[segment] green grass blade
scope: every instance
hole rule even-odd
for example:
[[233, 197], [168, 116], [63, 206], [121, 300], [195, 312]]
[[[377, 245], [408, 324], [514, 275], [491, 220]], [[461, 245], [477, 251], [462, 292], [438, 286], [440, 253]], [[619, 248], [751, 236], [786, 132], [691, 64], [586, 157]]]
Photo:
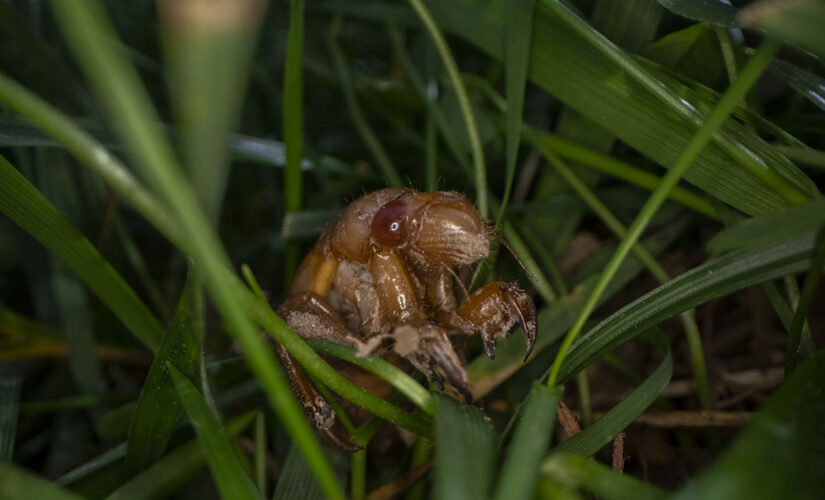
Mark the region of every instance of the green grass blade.
[[505, 185], [501, 203], [496, 221], [501, 221], [509, 202], [516, 166], [521, 135], [525, 88], [530, 58], [530, 47], [532, 38], [533, 15], [535, 7], [535, 0], [520, 0], [508, 2], [506, 32], [505, 53], [507, 113], [505, 175]]
[[807, 269], [810, 265], [814, 234], [805, 235], [754, 250], [733, 252], [712, 260], [685, 273], [632, 302], [598, 324], [579, 339], [572, 348], [560, 371], [559, 381], [564, 382], [593, 361], [631, 337], [635, 332], [649, 328], [672, 316], [718, 297], [749, 286]]
[[815, 74], [780, 59], [774, 59], [768, 68], [768, 72], [778, 77], [784, 81], [801, 95], [807, 99], [821, 110], [825, 111], [825, 79]]
[[[196, 439], [192, 439], [169, 453], [161, 459], [130, 480], [122, 484], [106, 498], [110, 500], [124, 500], [138, 498], [162, 498], [170, 496], [175, 490], [204, 466], [205, 460], [203, 450]], [[251, 424], [254, 420], [256, 412], [252, 411], [234, 418], [227, 423], [225, 432], [230, 437], [236, 436]]]
[[159, 4], [161, 35], [164, 42], [165, 67], [170, 89], [170, 97], [177, 119], [182, 156], [194, 189], [203, 208], [211, 222], [217, 225], [230, 166], [227, 151], [229, 130], [234, 127], [243, 97], [258, 24], [263, 8], [262, 3], [247, 1], [207, 7], [176, 2], [163, 2]]
[[420, 19], [437, 49], [459, 103], [460, 110], [466, 126], [473, 161], [477, 208], [482, 217], [486, 219], [489, 214], [487, 198], [487, 183], [486, 166], [481, 142], [469, 98], [454, 57], [445, 39], [441, 29], [422, 0], [409, 0], [410, 4]]
[[273, 500], [314, 500], [324, 498], [324, 494], [305, 459], [297, 448], [293, 445], [288, 452], [272, 497]]
[[778, 41], [767, 39], [742, 72], [740, 76], [729, 88], [705, 123], [693, 137], [685, 148], [678, 161], [665, 176], [643, 207], [627, 232], [584, 305], [581, 313], [562, 343], [559, 353], [553, 363], [548, 380], [548, 385], [554, 384], [568, 350], [580, 332], [595, 307], [599, 297], [603, 293], [622, 261], [627, 255], [665, 199], [667, 195], [710, 141], [712, 136], [727, 119], [734, 108], [764, 70], [779, 47]]
[[729, 27], [735, 27], [738, 23], [738, 10], [731, 5], [713, 0], [657, 0], [662, 6], [674, 13], [693, 20]]
[[807, 48], [821, 57], [825, 56], [825, 34], [821, 28], [825, 22], [825, 4], [817, 0], [797, 1], [772, 2], [766, 1], [752, 3], [742, 10], [740, 14], [740, 19], [743, 26], [758, 29], [788, 41], [792, 44], [797, 44]]
[[[282, 126], [286, 156], [286, 163], [284, 171], [284, 188], [283, 197], [286, 216], [290, 216], [301, 208], [303, 195], [303, 182], [301, 168], [301, 160], [303, 153], [303, 57], [305, 13], [304, 0], [291, 0], [288, 36], [283, 81], [282, 104]], [[289, 287], [300, 260], [300, 246], [298, 242], [288, 242], [286, 250], [284, 266], [284, 286]]]
[[0, 376], [0, 461], [10, 461], [13, 455], [15, 446], [15, 439], [17, 431], [18, 415], [20, 411], [20, 389], [22, 381], [22, 377], [17, 375], [4, 374]]
[[179, 398], [195, 430], [198, 440], [217, 486], [218, 490], [223, 498], [260, 498], [260, 495], [250, 478], [239, 462], [231, 443], [220, 422], [193, 383], [179, 370], [167, 360], [166, 366], [173, 381]]
[[825, 385], [825, 352], [820, 351], [815, 357], [809, 360], [781, 385], [756, 416], [741, 433], [729, 451], [708, 470], [672, 497], [679, 500], [710, 499], [769, 499], [791, 497], [798, 499], [820, 499], [825, 488], [825, 456], [822, 452], [825, 447], [825, 435], [822, 431], [822, 424], [825, 419], [825, 400], [822, 396], [822, 389]]
[[753, 248], [767, 244], [774, 243], [801, 233], [814, 229], [825, 222], [825, 200], [820, 198], [806, 204], [789, 208], [770, 214], [745, 220], [727, 228], [721, 231], [708, 241], [706, 245], [710, 252], [719, 253], [731, 250]]
[[806, 274], [804, 284], [802, 288], [789, 331], [785, 359], [785, 376], [789, 376], [796, 368], [800, 347], [803, 326], [806, 320], [807, 314], [823, 273], [822, 269], [825, 262], [825, 224], [818, 231], [811, 262], [811, 265]]
[[512, 441], [509, 447], [508, 454], [502, 466], [493, 498], [497, 500], [503, 500], [511, 498], [529, 498], [533, 492], [541, 461], [548, 449], [555, 422], [557, 409], [561, 395], [558, 389], [547, 387], [535, 381], [526, 400], [525, 407], [516, 427]]
[[82, 497], [61, 489], [50, 482], [34, 475], [24, 469], [4, 461], [0, 461], [0, 497], [10, 500], [48, 499], [52, 500], [80, 500]]
[[569, 487], [578, 488], [588, 491], [601, 498], [608, 500], [656, 500], [666, 496], [666, 492], [649, 483], [638, 480], [630, 475], [617, 472], [606, 466], [582, 456], [570, 454], [558, 453], [551, 456], [542, 466], [542, 475], [559, 481]]
[[394, 365], [376, 356], [356, 357], [354, 348], [340, 344], [328, 342], [311, 342], [312, 347], [321, 354], [334, 356], [347, 361], [376, 374], [391, 384], [423, 411], [432, 416], [435, 412], [435, 403], [434, 396], [411, 377]]
[[[658, 343], [666, 347], [666, 352], [663, 360], [648, 378], [620, 402], [592, 424], [577, 434], [555, 447], [554, 452], [573, 453], [585, 456], [591, 456], [608, 443], [620, 432], [629, 425], [654, 402], [670, 381], [673, 371], [673, 361], [665, 335], [658, 331], [655, 338]], [[638, 329], [637, 333], [644, 330]]]
[[[534, 129], [528, 128], [525, 133], [529, 142], [538, 148], [549, 147], [563, 157], [578, 163], [652, 191], [660, 183], [660, 178], [646, 171], [629, 164], [557, 136]], [[677, 186], [669, 194], [669, 198], [709, 217], [719, 218], [711, 203], [689, 190]]]
[[396, 187], [402, 187], [403, 183], [391, 159], [383, 146], [368, 123], [355, 94], [351, 76], [346, 61], [345, 56], [337, 41], [343, 18], [337, 15], [334, 19], [329, 36], [329, 47], [335, 71], [349, 111], [355, 126], [362, 140], [380, 169], [388, 185]]
[[154, 351], [159, 346], [162, 335], [162, 328], [150, 311], [112, 266], [106, 262], [92, 244], [80, 233], [11, 165], [0, 156], [0, 211], [28, 232], [67, 265], [101, 300], [136, 338]]
[[163, 454], [173, 430], [183, 411], [176, 396], [175, 386], [167, 374], [166, 362], [171, 362], [189, 379], [196, 380], [200, 377], [203, 352], [202, 301], [199, 282], [193, 271], [189, 277], [179, 300], [173, 320], [165, 333], [145, 380], [133, 414], [128, 436], [128, 446], [125, 463], [126, 477], [131, 477], [145, 468]]
[[302, 183], [301, 162], [303, 151], [303, 76], [302, 72], [304, 37], [304, 0], [290, 0], [290, 17], [284, 73], [283, 96], [283, 118], [284, 144], [286, 151], [286, 162], [284, 174], [284, 199], [285, 207], [288, 212], [300, 210], [302, 202]]
[[304, 452], [328, 495], [340, 499], [343, 494], [322, 454], [319, 443], [291, 392], [283, 374], [275, 368], [276, 361], [271, 347], [266, 344], [246, 314], [238, 298], [243, 288], [236, 276], [229, 273], [229, 260], [207, 218], [201, 210], [194, 192], [184, 176], [169, 145], [156, 126], [157, 116], [135, 70], [111, 44], [117, 37], [100, 6], [87, 0], [68, 4], [58, 1], [51, 3], [57, 18], [78, 60], [103, 102], [135, 163], [173, 211], [181, 224], [181, 230], [176, 234], [163, 233], [169, 238], [189, 250], [202, 270], [207, 287], [217, 308], [226, 321], [231, 333], [237, 337], [243, 347], [246, 358], [285, 426]]
[[[703, 120], [684, 108], [687, 104], [697, 110], [710, 110], [716, 99], [687, 88], [673, 78], [660, 71], [653, 70], [655, 83], [640, 85], [635, 77], [627, 73], [632, 68], [636, 74], [650, 74], [634, 59], [616, 50], [608, 54], [595, 47], [593, 38], [599, 35], [589, 30], [587, 37], [575, 30], [548, 3], [542, 1], [536, 7], [529, 78], [534, 82], [635, 149], [664, 166], [671, 167]], [[789, 203], [778, 194], [781, 184], [799, 195], [787, 194], [800, 199], [814, 195], [816, 190], [812, 182], [785, 158], [777, 154], [763, 141], [740, 124], [729, 121], [692, 165], [686, 176], [688, 181], [744, 212], [751, 214], [768, 212]], [[505, 6], [497, 2], [478, 2], [471, 0], [446, 0], [430, 3], [433, 14], [443, 27], [460, 35], [497, 59], [503, 59]], [[766, 180], [755, 173], [759, 169], [774, 172], [768, 176], [781, 177], [782, 181]], [[674, 115], [691, 114], [691, 119], [674, 120]]]
[[435, 472], [434, 499], [441, 500], [481, 499], [488, 496], [493, 477], [495, 461], [496, 436], [490, 423], [481, 410], [473, 406], [463, 405], [452, 399], [441, 395], [437, 400], [437, 415], [435, 435]]

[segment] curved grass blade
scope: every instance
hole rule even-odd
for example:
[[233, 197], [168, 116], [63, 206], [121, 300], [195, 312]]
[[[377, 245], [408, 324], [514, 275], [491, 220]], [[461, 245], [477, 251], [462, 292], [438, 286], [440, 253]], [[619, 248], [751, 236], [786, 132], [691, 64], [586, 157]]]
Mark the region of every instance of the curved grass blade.
[[189, 379], [171, 363], [167, 361], [166, 366], [172, 379], [179, 398], [195, 430], [198, 440], [217, 486], [222, 497], [235, 499], [248, 498], [261, 498], [251, 479], [240, 464], [230, 441], [222, 426], [201, 394]]
[[127, 441], [128, 445], [125, 463], [126, 477], [132, 477], [160, 457], [164, 452], [169, 438], [183, 410], [176, 395], [175, 386], [167, 374], [166, 362], [170, 362], [179, 368], [184, 375], [192, 380], [197, 380], [201, 374], [201, 362], [203, 354], [202, 301], [200, 289], [200, 281], [196, 276], [191, 271], [177, 306], [173, 320], [166, 332], [147, 375], [133, 413]]
[[542, 466], [542, 475], [559, 481], [569, 487], [581, 488], [607, 500], [656, 500], [666, 496], [666, 492], [648, 483], [638, 480], [631, 476], [614, 471], [608, 467], [579, 455], [559, 453], [551, 456]]
[[689, 19], [732, 28], [738, 26], [738, 9], [727, 3], [717, 0], [657, 0], [662, 6], [674, 13]]
[[801, 95], [807, 99], [821, 110], [825, 111], [825, 79], [813, 73], [780, 59], [774, 59], [768, 68], [769, 72], [783, 80]]
[[[617, 50], [609, 57], [542, 1], [536, 8], [529, 78], [559, 99], [650, 158], [667, 167], [672, 166], [698, 127], [697, 110], [709, 111], [715, 104], [715, 99], [686, 87], [660, 70], [643, 68], [636, 60]], [[811, 181], [788, 160], [775, 152], [761, 139], [742, 125], [729, 120], [691, 166], [685, 179], [747, 214], [766, 213], [788, 204], [780, 191], [797, 201], [815, 195], [816, 189]], [[497, 2], [479, 2], [472, 0], [443, 0], [429, 4], [433, 14], [442, 26], [462, 36], [495, 58], [503, 58], [505, 6]], [[645, 87], [626, 73], [626, 68], [632, 68], [658, 82]], [[754, 174], [758, 170], [770, 171], [773, 180], [768, 181]], [[675, 119], [689, 114], [696, 120]], [[738, 160], [748, 163], [749, 168], [744, 167]], [[599, 35], [591, 31], [592, 38]]]
[[[554, 452], [573, 453], [585, 456], [591, 456], [608, 443], [620, 432], [628, 426], [654, 402], [670, 381], [673, 371], [673, 361], [668, 342], [663, 333], [658, 331], [654, 338], [654, 342], [666, 348], [664, 359], [649, 377], [625, 398], [587, 428], [555, 447]], [[636, 333], [644, 331], [636, 329]]]
[[40, 478], [21, 468], [4, 461], [0, 461], [0, 497], [9, 500], [26, 500], [36, 498], [59, 500], [80, 500], [82, 497], [66, 491], [46, 480]]
[[164, 221], [152, 219], [156, 227], [163, 228], [165, 236], [188, 250], [199, 266], [211, 297], [232, 333], [243, 346], [246, 359], [288, 431], [305, 453], [327, 495], [342, 499], [343, 494], [324, 458], [318, 441], [290, 390], [283, 374], [275, 368], [277, 362], [271, 347], [266, 344], [244, 309], [239, 296], [245, 289], [233, 273], [226, 253], [203, 211], [191, 186], [184, 176], [170, 146], [156, 126], [157, 115], [135, 69], [112, 44], [117, 35], [100, 4], [85, 0], [68, 4], [59, 1], [51, 2], [57, 20], [82, 68], [101, 98], [135, 165], [174, 212], [173, 220], [180, 223], [180, 233], [171, 233]]
[[437, 416], [435, 432], [435, 481], [433, 497], [438, 500], [473, 500], [487, 497], [492, 480], [495, 462], [496, 436], [488, 419], [481, 410], [473, 406], [463, 405], [447, 396], [438, 396], [437, 401]]
[[600, 356], [632, 337], [639, 331], [647, 329], [672, 316], [713, 299], [752, 285], [801, 271], [810, 266], [813, 243], [813, 233], [785, 240], [779, 243], [747, 251], [733, 252], [712, 260], [685, 273], [652, 291], [616, 312], [583, 335], [572, 347], [560, 370], [559, 381], [564, 382]]
[[741, 498], [766, 499], [792, 497], [798, 499], [819, 499], [825, 489], [825, 453], [825, 434], [822, 427], [825, 420], [825, 399], [821, 396], [825, 383], [825, 352], [821, 351], [802, 366], [774, 393], [763, 408], [742, 432], [730, 450], [707, 471], [672, 497], [679, 500], [690, 500], [707, 498], [722, 499], [737, 499]]
[[730, 86], [706, 121], [698, 130], [680, 155], [678, 161], [668, 172], [646, 202], [628, 229], [584, 305], [580, 314], [563, 341], [560, 350], [553, 363], [548, 380], [548, 386], [556, 382], [559, 370], [570, 347], [584, 327], [584, 323], [593, 311], [600, 296], [605, 290], [618, 268], [662, 204], [668, 193], [685, 173], [700, 153], [709, 143], [712, 136], [727, 120], [736, 105], [763, 72], [771, 58], [779, 48], [779, 42], [770, 38], [763, 43], [743, 70], [739, 78]]
[[[193, 439], [180, 446], [127, 482], [121, 485], [106, 498], [110, 500], [124, 500], [138, 498], [166, 498], [203, 467], [205, 461], [203, 451], [196, 439]], [[254, 420], [257, 412], [252, 411], [231, 419], [226, 425], [226, 434], [230, 437], [236, 436], [251, 424]]]
[[499, 500], [514, 498], [530, 498], [534, 488], [541, 460], [547, 452], [555, 422], [558, 404], [562, 392], [557, 388], [550, 388], [538, 382], [534, 382], [531, 391], [526, 400], [522, 415], [515, 429], [513, 438], [509, 448], [507, 457], [503, 463], [493, 498]]
[[19, 225], [59, 258], [97, 295], [133, 335], [153, 351], [158, 348], [162, 335], [162, 328], [150, 311], [118, 273], [100, 254], [92, 244], [63, 217], [45, 197], [41, 194], [6, 160], [0, 156], [0, 211]]
[[708, 250], [714, 253], [719, 253], [731, 250], [752, 248], [763, 245], [780, 241], [801, 233], [812, 230], [825, 223], [825, 199], [819, 198], [807, 204], [787, 208], [775, 213], [748, 219], [721, 231], [708, 241], [706, 245]]

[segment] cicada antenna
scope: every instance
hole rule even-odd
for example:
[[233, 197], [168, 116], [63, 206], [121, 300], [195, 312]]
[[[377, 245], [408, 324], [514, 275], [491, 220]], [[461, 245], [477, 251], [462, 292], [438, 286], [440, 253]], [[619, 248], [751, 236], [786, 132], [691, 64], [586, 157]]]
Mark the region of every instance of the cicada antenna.
[[538, 278], [528, 270], [524, 264], [506, 240], [501, 237], [497, 232], [493, 231], [493, 235], [508, 251], [512, 255], [519, 265], [524, 272], [535, 282], [539, 282]]

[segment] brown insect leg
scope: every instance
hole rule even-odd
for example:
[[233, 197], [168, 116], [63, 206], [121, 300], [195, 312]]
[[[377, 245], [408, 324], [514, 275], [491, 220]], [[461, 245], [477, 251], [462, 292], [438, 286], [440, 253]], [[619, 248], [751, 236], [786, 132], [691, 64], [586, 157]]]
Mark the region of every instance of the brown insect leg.
[[322, 433], [331, 443], [348, 452], [358, 451], [360, 447], [350, 442], [345, 431], [337, 420], [335, 412], [316, 389], [302, 368], [283, 346], [276, 342], [276, 350], [300, 403], [318, 431]]
[[[515, 324], [520, 324], [524, 332], [526, 349], [525, 360], [529, 355], [535, 343], [537, 332], [537, 321], [535, 305], [530, 297], [514, 283], [495, 282], [487, 284], [474, 292], [457, 310], [457, 314], [460, 318], [473, 326], [472, 331], [467, 331], [466, 327], [458, 330], [463, 333], [471, 334], [477, 331], [481, 332], [485, 353], [493, 360], [495, 351], [495, 342], [498, 337], [504, 337]], [[453, 321], [458, 326], [462, 326], [460, 321]]]
[[376, 349], [381, 343], [385, 336], [379, 335], [373, 336], [364, 343], [345, 323], [338, 312], [331, 307], [327, 301], [313, 292], [291, 294], [278, 309], [278, 314], [303, 338], [309, 340], [323, 340], [343, 344], [348, 344], [357, 349], [357, 356], [366, 356]]

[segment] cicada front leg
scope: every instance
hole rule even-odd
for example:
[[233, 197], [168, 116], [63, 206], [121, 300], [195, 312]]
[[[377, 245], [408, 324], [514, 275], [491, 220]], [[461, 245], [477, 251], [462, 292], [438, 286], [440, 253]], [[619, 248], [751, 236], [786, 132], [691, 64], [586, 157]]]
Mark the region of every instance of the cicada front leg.
[[514, 283], [495, 282], [485, 285], [474, 292], [459, 306], [450, 322], [451, 326], [464, 334], [471, 335], [480, 331], [485, 352], [490, 358], [494, 360], [496, 339], [507, 335], [513, 326], [519, 324], [524, 331], [526, 351], [525, 359], [529, 356], [535, 343], [537, 334], [537, 318], [535, 306], [530, 296]]

